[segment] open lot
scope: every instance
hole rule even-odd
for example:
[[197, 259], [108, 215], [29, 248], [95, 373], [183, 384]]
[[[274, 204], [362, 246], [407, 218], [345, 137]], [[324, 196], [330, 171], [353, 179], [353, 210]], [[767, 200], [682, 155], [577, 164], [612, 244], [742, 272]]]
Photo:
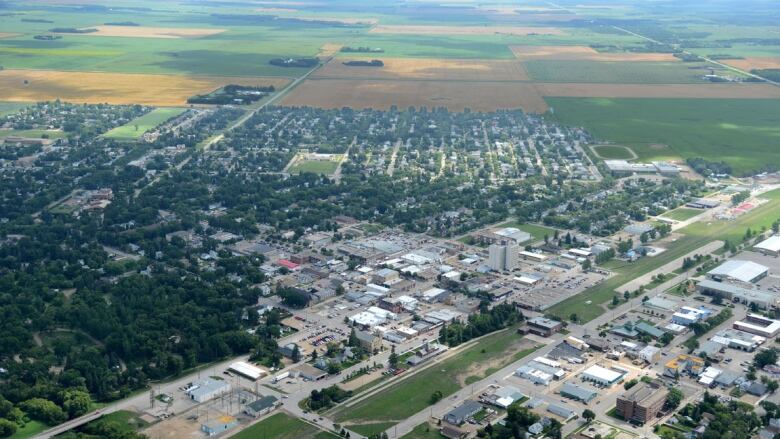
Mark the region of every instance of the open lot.
[[394, 79], [421, 79], [444, 80], [504, 81], [527, 80], [528, 76], [520, 62], [509, 60], [491, 60], [432, 58], [385, 58], [376, 54], [384, 63], [384, 67], [363, 67], [347, 66], [343, 64], [348, 58], [337, 58], [332, 60], [321, 69], [315, 72], [311, 77], [318, 78], [325, 78]]
[[409, 80], [399, 81], [377, 80], [314, 79], [309, 79], [293, 90], [282, 99], [281, 104], [289, 106], [311, 106], [323, 108], [336, 108], [349, 107], [359, 109], [367, 108], [382, 109], [389, 109], [394, 106], [401, 109], [425, 106], [429, 108], [445, 107], [453, 111], [461, 111], [467, 108], [476, 111], [490, 111], [502, 109], [522, 108], [526, 112], [544, 113], [548, 107], [536, 90], [533, 84], [523, 83], [458, 81], [458, 82]]
[[103, 135], [103, 137], [121, 140], [136, 139], [140, 138], [144, 133], [173, 118], [184, 112], [186, 108], [158, 108], [148, 113], [133, 120], [122, 126], [114, 128]]
[[679, 221], [684, 221], [698, 215], [702, 213], [703, 211], [699, 209], [681, 207], [665, 213], [661, 216], [668, 218]]
[[193, 76], [153, 75], [108, 73], [24, 70], [0, 70], [0, 101], [35, 102], [59, 99], [70, 102], [84, 103], [139, 104], [166, 106], [186, 105], [186, 100], [193, 95], [207, 93], [225, 85], [232, 84], [264, 86], [273, 85], [279, 88], [290, 82], [284, 78], [268, 78]]
[[191, 28], [169, 28], [138, 26], [124, 26], [102, 25], [100, 26], [89, 27], [89, 29], [97, 29], [97, 32], [92, 32], [84, 34], [91, 36], [118, 37], [151, 38], [187, 38], [202, 37], [219, 34], [225, 31], [225, 29]]
[[370, 33], [399, 34], [426, 35], [491, 35], [495, 34], [516, 35], [562, 35], [566, 34], [560, 29], [551, 27], [495, 26], [453, 26], [431, 25], [377, 25], [371, 29]]
[[[684, 158], [699, 157], [718, 162], [722, 160], [731, 165], [736, 175], [769, 165], [780, 166], [780, 155], [774, 153], [780, 131], [780, 114], [777, 110], [780, 100], [749, 99], [594, 99], [546, 98], [547, 102], [555, 109], [554, 117], [562, 123], [583, 126], [597, 138], [629, 146], [643, 159], [657, 159], [674, 155]], [[668, 148], [633, 148], [638, 144], [648, 145], [657, 144], [668, 145]], [[780, 86], [773, 89], [780, 91]]]

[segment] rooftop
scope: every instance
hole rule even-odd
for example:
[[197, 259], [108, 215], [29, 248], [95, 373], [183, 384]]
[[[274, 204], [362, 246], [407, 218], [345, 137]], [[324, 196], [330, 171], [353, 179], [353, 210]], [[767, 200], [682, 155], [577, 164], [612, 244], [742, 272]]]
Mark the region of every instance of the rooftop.
[[774, 252], [780, 252], [780, 235], [774, 235], [754, 246], [758, 249]]
[[737, 260], [729, 260], [707, 273], [711, 276], [719, 276], [726, 277], [747, 283], [751, 282], [768, 271], [768, 267], [759, 264], [751, 261]]

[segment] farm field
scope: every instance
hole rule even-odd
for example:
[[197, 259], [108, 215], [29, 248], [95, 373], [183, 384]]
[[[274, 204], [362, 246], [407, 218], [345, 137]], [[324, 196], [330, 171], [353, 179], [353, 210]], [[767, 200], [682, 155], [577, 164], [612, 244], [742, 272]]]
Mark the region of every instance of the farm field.
[[548, 97], [614, 98], [673, 98], [732, 99], [736, 100], [743, 99], [780, 99], [780, 88], [767, 84], [746, 83], [742, 84], [717, 84], [713, 83], [691, 84], [615, 84], [593, 83], [550, 83], [536, 82], [535, 86], [543, 96]]
[[347, 66], [343, 64], [349, 58], [335, 58], [313, 74], [313, 78], [327, 78], [344, 79], [348, 78], [367, 79], [429, 79], [433, 80], [516, 81], [529, 79], [521, 63], [517, 61], [505, 60], [452, 59], [444, 58], [390, 58], [382, 57], [376, 54], [385, 64], [381, 67], [365, 67]]
[[309, 79], [293, 90], [281, 100], [281, 105], [294, 106], [311, 106], [323, 108], [334, 108], [349, 107], [357, 109], [369, 108], [389, 110], [393, 106], [402, 109], [412, 106], [424, 106], [429, 108], [444, 107], [454, 111], [462, 111], [467, 108], [476, 111], [489, 111], [500, 109], [522, 108], [528, 112], [544, 113], [548, 107], [544, 100], [537, 92], [533, 84], [524, 83], [457, 81], [458, 82], [411, 80], [398, 81], [378, 80]]
[[283, 412], [275, 414], [252, 425], [236, 434], [230, 437], [237, 439], [254, 439], [258, 438], [291, 439], [311, 439], [315, 438], [319, 439], [336, 438], [337, 436], [321, 430], [314, 426], [291, 416]]
[[560, 29], [551, 27], [532, 27], [510, 26], [455, 26], [433, 25], [381, 25], [381, 24], [373, 27], [370, 31], [371, 33], [388, 34], [436, 35], [491, 35], [496, 34], [519, 35], [563, 35], [566, 33]]
[[290, 81], [284, 78], [242, 77], [228, 77], [156, 75], [28, 70], [8, 70], [0, 71], [0, 101], [33, 102], [60, 99], [76, 103], [140, 104], [160, 106], [174, 106], [186, 104], [186, 100], [193, 95], [206, 93], [228, 84], [265, 86], [272, 85], [280, 89]]
[[731, 221], [696, 222], [678, 231], [685, 236], [676, 241], [664, 252], [658, 256], [644, 258], [638, 261], [614, 269], [616, 275], [582, 293], [567, 299], [547, 309], [546, 312], [566, 320], [575, 313], [581, 322], [587, 322], [603, 314], [606, 310], [603, 305], [616, 294], [614, 289], [634, 279], [715, 240], [729, 240], [735, 243], [739, 241], [747, 229], [760, 230], [762, 226], [768, 228], [780, 215], [780, 189], [761, 195], [770, 201]]
[[743, 59], [731, 59], [721, 61], [725, 64], [744, 70], [749, 71], [755, 69], [780, 69], [780, 56], [778, 57], [747, 57]]
[[[635, 144], [665, 144], [676, 155], [683, 158], [700, 157], [715, 161], [725, 161], [739, 174], [771, 165], [780, 166], [780, 155], [775, 154], [777, 138], [780, 134], [780, 100], [714, 99], [595, 99], [546, 98], [547, 102], [555, 109], [555, 118], [562, 123], [586, 127], [596, 138], [616, 142], [633, 148]], [[642, 153], [640, 157], [647, 160], [646, 153], [652, 152], [651, 148], [638, 148]], [[671, 155], [665, 149], [661, 148], [658, 154]]]
[[88, 28], [98, 30], [83, 35], [90, 36], [117, 37], [152, 38], [189, 38], [210, 36], [225, 32], [225, 29], [173, 28], [166, 28], [142, 26], [120, 26], [110, 25], [112, 26], [101, 25]]
[[[506, 330], [485, 336], [476, 343], [440, 362], [380, 391], [377, 395], [365, 399], [352, 406], [339, 408], [335, 414], [336, 421], [352, 424], [365, 424], [388, 423], [387, 428], [428, 406], [430, 395], [438, 389], [446, 397], [466, 385], [469, 377], [481, 378], [531, 353], [535, 350], [531, 343], [523, 340], [518, 336], [513, 327]], [[446, 374], [440, 371], [447, 370]]]
[[644, 84], [648, 83], [663, 84], [696, 83], [705, 83], [702, 77], [710, 72], [709, 67], [703, 63], [682, 63], [677, 61], [667, 62], [627, 62], [621, 61], [607, 62], [603, 61], [567, 60], [530, 60], [523, 63], [530, 77], [534, 80], [541, 82], [585, 83], [628, 84]]
[[122, 126], [117, 127], [104, 134], [103, 137], [120, 140], [132, 140], [140, 138], [143, 134], [174, 117], [178, 116], [186, 110], [185, 108], [157, 108], [148, 113], [133, 120]]
[[657, 62], [678, 62], [680, 61], [671, 54], [665, 53], [645, 53], [623, 52], [600, 52], [588, 46], [565, 45], [555, 46], [521, 46], [515, 45], [510, 48], [515, 57], [521, 60], [569, 60], [625, 62], [648, 62], [652, 61]]
[[702, 213], [704, 211], [697, 209], [681, 207], [678, 208], [663, 214], [662, 217], [671, 219], [679, 221], [684, 221], [689, 219]]

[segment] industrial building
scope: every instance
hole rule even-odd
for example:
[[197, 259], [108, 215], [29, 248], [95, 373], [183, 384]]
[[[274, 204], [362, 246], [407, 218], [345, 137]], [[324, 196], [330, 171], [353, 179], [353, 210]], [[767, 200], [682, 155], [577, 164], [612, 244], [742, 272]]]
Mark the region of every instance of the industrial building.
[[561, 387], [560, 394], [565, 397], [580, 401], [587, 404], [593, 399], [598, 396], [598, 392], [594, 389], [567, 382]]
[[215, 436], [220, 434], [233, 428], [238, 425], [238, 420], [232, 416], [224, 415], [212, 420], [209, 420], [201, 425], [201, 430], [208, 436]]
[[737, 329], [726, 328], [717, 332], [709, 341], [712, 342], [720, 346], [744, 351], [748, 352], [752, 352], [765, 342], [766, 338], [762, 336], [750, 333]]
[[751, 261], [737, 260], [729, 260], [708, 272], [707, 277], [712, 280], [717, 281], [736, 281], [744, 283], [754, 283], [766, 277], [769, 271], [768, 267], [762, 265]]
[[201, 403], [216, 398], [231, 391], [231, 386], [228, 381], [221, 380], [217, 380], [210, 378], [205, 378], [200, 380], [193, 382], [191, 386], [186, 389], [185, 393], [194, 401]]
[[688, 326], [694, 323], [696, 323], [705, 319], [712, 313], [712, 311], [704, 307], [695, 308], [686, 306], [683, 306], [680, 310], [672, 315], [672, 322], [684, 326]]
[[720, 204], [720, 202], [716, 200], [701, 198], [697, 198], [687, 203], [685, 207], [704, 209], [708, 209], [718, 207]]
[[678, 167], [672, 164], [666, 162], [638, 163], [632, 163], [625, 160], [604, 160], [604, 163], [609, 170], [611, 172], [616, 175], [630, 175], [635, 173], [656, 174], [667, 176], [675, 176], [679, 175], [680, 171]]
[[563, 328], [563, 323], [559, 321], [537, 316], [526, 321], [526, 332], [544, 337], [548, 337], [559, 331]]
[[534, 383], [535, 384], [547, 386], [549, 385], [553, 378], [551, 374], [541, 371], [527, 365], [523, 365], [516, 369], [514, 373], [518, 377], [526, 379]]
[[748, 314], [744, 320], [740, 321], [734, 322], [733, 327], [738, 330], [761, 336], [767, 338], [775, 337], [780, 331], [780, 321], [772, 319], [756, 314]]
[[244, 413], [254, 418], [265, 415], [265, 414], [269, 413], [279, 406], [280, 404], [277, 398], [273, 396], [261, 396], [260, 398], [253, 402], [246, 405], [244, 409]]
[[616, 403], [616, 413], [626, 420], [643, 424], [655, 418], [664, 405], [668, 391], [664, 385], [657, 381], [645, 382], [643, 381], [638, 383], [630, 389], [618, 397]]
[[780, 256], [780, 235], [773, 235], [767, 239], [755, 245], [754, 248], [755, 250], [764, 254], [777, 257]]
[[774, 293], [754, 288], [747, 288], [727, 283], [710, 280], [703, 280], [697, 284], [697, 288], [700, 293], [708, 295], [721, 297], [731, 301], [744, 304], [748, 306], [754, 304], [761, 309], [770, 309], [777, 306], [778, 296]]
[[424, 302], [429, 303], [441, 302], [441, 301], [445, 300], [449, 293], [445, 290], [440, 288], [432, 288], [422, 292], [421, 296]]
[[254, 381], [266, 375], [267, 373], [266, 371], [258, 367], [243, 361], [231, 363], [228, 370]]
[[605, 368], [598, 365], [594, 365], [583, 371], [580, 377], [585, 381], [589, 381], [605, 387], [609, 387], [621, 381], [626, 374], [626, 372], [615, 368]]

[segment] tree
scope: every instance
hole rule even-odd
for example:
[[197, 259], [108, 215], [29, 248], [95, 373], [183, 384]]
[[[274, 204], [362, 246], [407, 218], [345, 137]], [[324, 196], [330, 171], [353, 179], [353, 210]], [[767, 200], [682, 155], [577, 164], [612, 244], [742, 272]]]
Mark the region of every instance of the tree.
[[770, 349], [764, 350], [755, 355], [753, 363], [756, 367], [760, 369], [767, 365], [775, 364], [778, 358], [777, 351], [771, 347]]
[[443, 397], [442, 391], [436, 390], [431, 395], [429, 399], [429, 404], [431, 405], [435, 404], [440, 401]]
[[677, 388], [671, 388], [668, 393], [665, 402], [666, 408], [673, 409], [677, 408], [682, 401], [684, 397], [683, 392]]
[[20, 406], [30, 417], [50, 425], [56, 425], [66, 420], [67, 416], [63, 410], [53, 402], [42, 398], [32, 398], [21, 403]]
[[11, 436], [15, 434], [17, 430], [17, 426], [14, 422], [8, 421], [10, 420], [0, 418], [0, 437], [7, 437]]
[[391, 350], [390, 357], [389, 355], [388, 362], [390, 368], [394, 369], [397, 367], [398, 363], [398, 356], [396, 352], [395, 351], [395, 345], [392, 345]]
[[595, 418], [596, 417], [595, 413], [591, 410], [589, 409], [585, 409], [582, 414], [583, 419], [585, 419], [587, 423], [588, 423], [592, 422]]
[[301, 361], [301, 355], [300, 350], [297, 344], [296, 344], [293, 349], [291, 355], [291, 360], [295, 363], [297, 363]]
[[64, 391], [63, 403], [63, 407], [71, 419], [82, 415], [88, 412], [91, 406], [91, 400], [90, 396], [87, 392], [79, 390], [72, 389]]
[[582, 267], [583, 271], [588, 271], [592, 268], [592, 264], [590, 260], [589, 259], [585, 259], [582, 263]]

